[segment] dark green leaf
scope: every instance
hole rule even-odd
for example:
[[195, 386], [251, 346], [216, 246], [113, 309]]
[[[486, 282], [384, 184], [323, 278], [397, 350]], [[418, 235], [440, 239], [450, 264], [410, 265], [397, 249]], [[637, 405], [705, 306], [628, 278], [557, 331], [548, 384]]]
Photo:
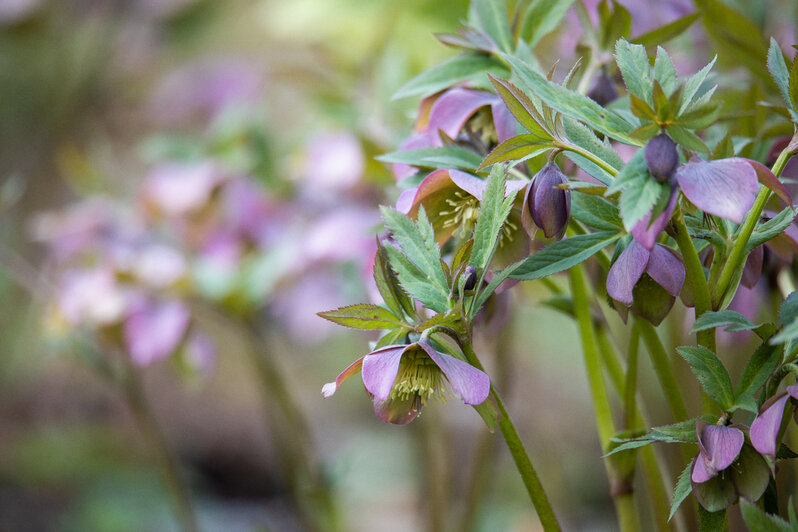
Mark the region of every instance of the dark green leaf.
[[666, 42], [680, 35], [690, 27], [700, 15], [699, 13], [692, 13], [663, 26], [650, 31], [635, 38], [631, 39], [631, 43], [639, 44], [649, 48]]
[[687, 149], [699, 152], [706, 153], [710, 151], [701, 138], [683, 127], [675, 124], [669, 124], [666, 129], [668, 133], [675, 142]]
[[623, 165], [623, 161], [617, 153], [610, 145], [599, 140], [593, 132], [583, 124], [568, 117], [564, 117], [563, 122], [564, 129], [567, 139], [573, 144], [586, 150], [600, 159], [616, 170], [620, 169]]
[[396, 316], [414, 316], [415, 310], [412, 301], [401, 288], [395, 273], [390, 267], [387, 253], [381, 242], [378, 242], [375, 258], [374, 271], [374, 278], [377, 288], [386, 304]]
[[699, 532], [717, 532], [725, 529], [726, 521], [726, 513], [725, 508], [733, 504], [737, 497], [733, 485], [729, 482], [725, 482], [719, 477], [715, 477], [706, 483], [696, 485], [696, 490], [701, 490], [710, 486], [716, 487], [715, 493], [702, 495], [704, 501], [715, 510], [708, 510], [699, 504], [698, 512]]
[[571, 195], [571, 216], [577, 220], [597, 230], [610, 231], [619, 231], [623, 225], [620, 216], [619, 209], [613, 204], [596, 195], [580, 193], [576, 192]]
[[681, 504], [687, 497], [691, 493], [692, 489], [690, 480], [692, 464], [691, 461], [686, 467], [679, 476], [677, 483], [674, 489], [673, 500], [668, 520], [669, 522]]
[[709, 103], [691, 110], [678, 117], [677, 123], [683, 127], [690, 129], [697, 130], [705, 129], [717, 121], [720, 111], [720, 105], [716, 103]]
[[317, 313], [319, 316], [335, 323], [345, 326], [358, 329], [369, 329], [373, 330], [394, 328], [403, 326], [403, 322], [398, 318], [389, 310], [379, 306], [371, 304], [358, 304], [339, 308], [335, 310]]
[[644, 150], [638, 150], [620, 170], [613, 182], [606, 191], [605, 196], [610, 196], [615, 193], [623, 190], [633, 182], [637, 180], [648, 176], [648, 171], [644, 156]]
[[746, 247], [747, 252], [781, 234], [791, 224], [798, 213], [793, 207], [788, 206], [777, 215], [771, 219], [757, 227], [752, 234]]
[[677, 351], [688, 363], [709, 397], [713, 399], [723, 410], [727, 410], [733, 406], [735, 398], [731, 381], [726, 369], [714, 353], [705, 347], [701, 346], [684, 346], [677, 347]]
[[499, 95], [503, 100], [517, 121], [535, 137], [537, 141], [546, 140], [551, 140], [553, 137], [544, 125], [544, 120], [538, 108], [529, 98], [529, 97], [509, 81], [490, 76], [491, 82]]
[[554, 149], [554, 145], [548, 142], [541, 142], [538, 137], [531, 135], [520, 135], [508, 139], [494, 148], [482, 162], [478, 170], [488, 167], [497, 163], [510, 161], [515, 162], [522, 161], [536, 156]]
[[520, 35], [528, 44], [533, 49], [541, 38], [556, 28], [562, 20], [574, 0], [536, 0], [530, 3], [521, 23]]
[[386, 250], [388, 254], [391, 266], [397, 274], [400, 284], [406, 292], [432, 310], [438, 312], [444, 312], [449, 311], [448, 290], [443, 290], [436, 284], [431, 281], [428, 275], [411, 262], [400, 250], [392, 245], [387, 245]]
[[790, 72], [789, 83], [789, 103], [790, 103], [794, 112], [798, 113], [798, 61], [794, 61], [791, 68]]
[[781, 361], [781, 351], [776, 347], [770, 345], [764, 341], [754, 352], [745, 367], [739, 381], [738, 388], [738, 395], [746, 393], [755, 394], [764, 384], [776, 369]]
[[491, 56], [483, 55], [473, 55], [469, 54], [456, 56], [440, 63], [423, 72], [400, 87], [393, 96], [394, 99], [416, 96], [426, 97], [449, 87], [457, 83], [475, 76], [483, 76], [487, 71], [501, 76], [506, 73], [506, 69]]
[[[630, 109], [634, 115], [642, 120], [649, 121], [654, 121], [657, 117], [656, 113], [648, 103], [634, 94], [629, 93], [630, 103]], [[657, 124], [657, 129], [660, 129]]]
[[790, 90], [791, 73], [787, 66], [781, 49], [777, 41], [771, 37], [767, 58], [767, 66], [772, 78], [779, 90], [788, 108], [796, 109], [792, 101]]
[[599, 131], [619, 141], [634, 145], [640, 145], [637, 141], [629, 136], [633, 126], [613, 112], [604, 108], [592, 100], [583, 95], [565, 88], [552, 82], [525, 63], [514, 57], [506, 54], [501, 55], [512, 67], [519, 79], [519, 87], [538, 97], [549, 107], [584, 123], [590, 127]]
[[755, 397], [749, 393], [741, 393], [737, 396], [734, 406], [728, 410], [732, 412], [739, 410], [743, 410], [755, 414], [757, 414], [759, 410], [759, 406], [757, 401]]
[[780, 328], [788, 324], [790, 324], [798, 320], [798, 291], [793, 291], [785, 298], [780, 307], [778, 314], [778, 324]]
[[740, 502], [743, 519], [750, 530], [756, 532], [794, 532], [795, 528], [791, 526], [788, 522], [775, 515], [766, 513], [756, 505], [744, 499]]
[[624, 187], [620, 199], [620, 210], [625, 228], [629, 231], [647, 214], [653, 209], [663, 192], [663, 185], [651, 177], [646, 169], [645, 173], [639, 174], [637, 178], [629, 181]]
[[511, 275], [512, 278], [526, 280], [538, 279], [570, 268], [582, 262], [605, 247], [616, 241], [621, 236], [615, 231], [603, 231], [595, 233], [573, 236], [553, 243], [521, 262]]
[[708, 311], [701, 315], [695, 322], [690, 332], [692, 333], [713, 328], [726, 327], [725, 330], [729, 332], [734, 332], [755, 329], [762, 325], [760, 324], [752, 324], [746, 317], [739, 313], [731, 310], [724, 310], [720, 311]]

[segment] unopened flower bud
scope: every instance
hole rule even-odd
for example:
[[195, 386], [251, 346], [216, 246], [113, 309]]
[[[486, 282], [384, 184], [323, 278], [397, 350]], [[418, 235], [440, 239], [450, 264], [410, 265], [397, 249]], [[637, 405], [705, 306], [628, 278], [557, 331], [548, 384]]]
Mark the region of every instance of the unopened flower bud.
[[650, 173], [658, 182], [663, 183], [669, 181], [673, 175], [679, 162], [679, 157], [676, 146], [672, 139], [663, 133], [651, 139], [646, 145], [644, 149], [644, 155]]
[[544, 233], [547, 238], [562, 235], [568, 223], [570, 212], [570, 191], [558, 187], [568, 183], [567, 179], [560, 169], [554, 163], [548, 163], [534, 176], [528, 189], [525, 201], [525, 206], [535, 223]]
[[465, 281], [463, 289], [466, 291], [470, 291], [474, 289], [476, 285], [477, 279], [477, 272], [475, 267], [471, 266], [467, 266], [464, 272], [465, 277]]
[[592, 87], [586, 95], [600, 105], [605, 106], [618, 98], [618, 92], [612, 79], [607, 74], [602, 72], [596, 80]]

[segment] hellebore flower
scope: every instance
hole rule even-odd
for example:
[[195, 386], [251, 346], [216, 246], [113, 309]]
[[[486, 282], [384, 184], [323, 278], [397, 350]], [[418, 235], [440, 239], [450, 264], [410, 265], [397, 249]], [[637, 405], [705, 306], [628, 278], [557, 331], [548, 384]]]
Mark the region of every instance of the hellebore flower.
[[429, 398], [434, 396], [444, 400], [447, 387], [466, 404], [477, 405], [486, 400], [490, 390], [489, 377], [483, 372], [463, 361], [437, 351], [424, 339], [412, 344], [387, 346], [372, 352], [360, 358], [344, 370], [335, 381], [324, 385], [321, 392], [325, 398], [333, 395], [342, 382], [361, 370], [365, 388], [373, 400], [376, 415], [385, 422], [401, 425], [407, 424], [417, 417]]
[[758, 500], [767, 487], [770, 477], [770, 469], [762, 456], [755, 451], [750, 445], [745, 443], [745, 433], [735, 426], [713, 425], [700, 421], [696, 425], [696, 432], [698, 437], [699, 453], [691, 465], [691, 485], [693, 493], [704, 508], [711, 512], [722, 510], [735, 503], [741, 497], [751, 501]]
[[786, 391], [766, 401], [762, 408], [762, 410], [753, 422], [751, 426], [750, 433], [751, 443], [758, 452], [764, 455], [775, 457], [777, 450], [777, 443], [783, 416], [788, 400], [791, 398], [798, 400], [798, 384], [786, 387]]
[[693, 483], [702, 483], [711, 479], [730, 466], [740, 453], [745, 439], [742, 431], [737, 428], [720, 425], [710, 425], [704, 422], [698, 422], [696, 427], [699, 447], [699, 455], [694, 459], [692, 468], [691, 479]]
[[600, 105], [605, 106], [617, 99], [619, 95], [614, 82], [611, 77], [604, 72], [602, 72], [595, 81], [594, 85], [590, 89], [586, 95]]
[[688, 162], [679, 168], [674, 176], [683, 194], [697, 207], [707, 213], [719, 216], [740, 224], [752, 206], [759, 188], [758, 174], [751, 162], [742, 158], [729, 158], [711, 161]]
[[[568, 180], [559, 168], [554, 163], [547, 163], [532, 179], [527, 187], [524, 200], [523, 213], [524, 218], [530, 215], [536, 226], [542, 229], [546, 238], [561, 237], [567, 226], [570, 214], [570, 191], [560, 188], [559, 185], [566, 185]], [[527, 219], [525, 226], [530, 227]]]
[[[422, 205], [435, 231], [436, 241], [441, 245], [454, 236], [460, 238], [470, 234], [475, 227], [479, 211], [479, 206], [487, 186], [486, 181], [465, 172], [441, 169], [432, 172], [423, 180], [417, 188], [407, 190], [400, 195], [396, 208], [414, 219]], [[529, 239], [522, 232], [522, 219], [517, 210], [513, 209], [504, 224], [497, 254], [497, 262], [501, 264], [509, 264], [529, 255]], [[518, 180], [508, 180], [505, 185], [505, 197], [516, 194], [528, 184]]]
[[612, 299], [631, 309], [633, 313], [657, 325], [664, 319], [681, 290], [685, 277], [684, 265], [670, 249], [658, 244], [650, 251], [633, 239], [612, 266], [609, 272], [606, 285], [608, 293]]

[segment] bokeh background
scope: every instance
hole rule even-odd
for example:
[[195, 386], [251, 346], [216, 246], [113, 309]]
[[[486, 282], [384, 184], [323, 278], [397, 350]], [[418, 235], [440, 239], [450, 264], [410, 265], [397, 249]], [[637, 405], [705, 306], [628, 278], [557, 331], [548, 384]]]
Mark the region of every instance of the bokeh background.
[[[434, 38], [434, 32], [454, 32], [467, 12], [467, 0], [293, 0], [0, 0], [0, 471], [0, 531], [167, 531], [180, 529], [142, 424], [134, 413], [123, 377], [131, 375], [191, 491], [202, 530], [308, 530], [292, 494], [297, 488], [283, 453], [302, 437], [281, 416], [281, 405], [256, 357], [265, 357], [310, 429], [311, 453], [335, 492], [346, 531], [465, 530], [534, 530], [538, 524], [501, 440], [488, 432], [476, 412], [456, 401], [431, 406], [409, 427], [388, 426], [377, 419], [358, 379], [352, 379], [332, 399], [321, 398], [321, 386], [367, 349], [372, 336], [333, 327], [315, 313], [370, 299], [369, 271], [380, 223], [377, 205], [393, 203], [399, 193], [389, 167], [373, 157], [394, 150], [411, 131], [418, 100], [391, 98], [406, 80], [453, 53]], [[574, 326], [568, 317], [541, 303], [546, 292], [529, 282], [506, 296], [502, 327], [488, 331], [476, 342], [505, 398], [564, 525], [571, 530], [612, 530], [613, 517]], [[790, 45], [793, 19], [794, 2], [729, 2]], [[690, 12], [690, 2], [627, 2], [640, 32]], [[685, 74], [712, 59], [699, 28], [676, 40], [669, 50]], [[545, 64], [570, 63], [579, 29], [572, 15], [544, 42]], [[653, 400], [652, 421], [669, 422], [647, 365], [640, 385]], [[665, 329], [668, 343], [675, 344], [684, 332], [684, 308], [678, 310]], [[490, 464], [474, 479], [473, 464], [481, 459]], [[732, 61], [719, 67], [734, 76]]]

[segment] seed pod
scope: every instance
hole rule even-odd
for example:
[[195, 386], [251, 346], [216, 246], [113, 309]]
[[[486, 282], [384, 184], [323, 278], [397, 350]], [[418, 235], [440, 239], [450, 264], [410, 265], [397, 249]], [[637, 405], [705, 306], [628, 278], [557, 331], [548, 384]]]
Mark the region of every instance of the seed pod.
[[567, 179], [560, 169], [554, 163], [548, 163], [534, 176], [527, 190], [525, 205], [534, 222], [544, 233], [547, 238], [562, 235], [568, 223], [570, 212], [570, 191], [557, 187], [568, 183]]
[[673, 175], [679, 162], [679, 157], [676, 145], [666, 134], [663, 133], [651, 139], [646, 145], [644, 149], [644, 155], [650, 173], [658, 182], [663, 183], [669, 181]]
[[605, 106], [618, 98], [618, 92], [612, 79], [607, 74], [602, 72], [596, 80], [592, 87], [586, 95], [600, 105]]

